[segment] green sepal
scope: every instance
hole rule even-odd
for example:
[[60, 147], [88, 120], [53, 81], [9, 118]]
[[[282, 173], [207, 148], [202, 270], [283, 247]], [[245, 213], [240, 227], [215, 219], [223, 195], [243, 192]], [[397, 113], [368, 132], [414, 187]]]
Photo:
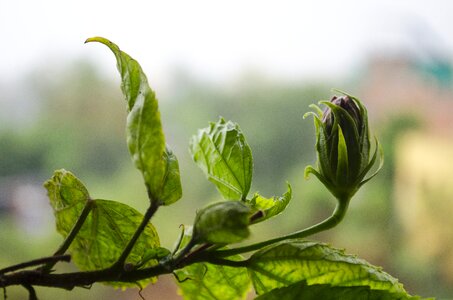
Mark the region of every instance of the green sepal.
[[345, 143], [348, 146], [347, 153], [349, 160], [349, 172], [351, 177], [353, 178], [359, 174], [362, 161], [361, 147], [360, 146], [359, 129], [356, 123], [349, 113], [345, 109], [330, 102], [325, 101], [321, 102], [330, 108], [334, 115], [334, 123], [332, 132], [329, 137], [333, 143], [330, 145], [332, 152], [331, 159], [331, 163], [334, 164], [337, 156], [337, 145], [334, 143], [339, 143], [337, 136], [339, 132], [338, 128], [341, 128]]
[[248, 228], [250, 220], [251, 209], [241, 201], [225, 201], [211, 204], [199, 211], [196, 216], [194, 224], [193, 233], [194, 239], [201, 244], [203, 242], [217, 244], [227, 244], [239, 242], [248, 237], [250, 233]]
[[375, 163], [377, 156], [378, 151], [379, 153], [379, 164], [375, 172], [366, 179], [362, 181], [359, 183], [359, 187], [360, 187], [367, 182], [377, 175], [382, 168], [384, 163], [384, 155], [383, 150], [381, 145], [375, 137], [375, 150], [373, 155], [369, 163], [365, 168], [362, 174], [364, 175], [360, 178], [364, 178], [365, 176], [371, 168]]
[[361, 161], [360, 170], [364, 169], [366, 166], [370, 158], [370, 153], [371, 145], [369, 129], [368, 120], [368, 116], [367, 111], [364, 105], [358, 99], [353, 97], [353, 98], [355, 102], [358, 106], [363, 120], [362, 124], [362, 128], [360, 130], [360, 137], [359, 144], [361, 148], [360, 147], [360, 152], [362, 156]]
[[321, 117], [323, 116], [323, 111], [318, 105], [314, 104], [310, 104], [309, 107], [315, 110], [318, 116]]
[[362, 116], [362, 127], [358, 128], [360, 140], [359, 141], [360, 148], [360, 152], [362, 156], [361, 160], [362, 164], [360, 166], [360, 170], [364, 169], [367, 164], [368, 164], [371, 144], [370, 139], [369, 127], [368, 122], [368, 115], [366, 107], [363, 104], [358, 98], [347, 93], [341, 90], [335, 89], [334, 90], [342, 94], [351, 98], [355, 103], [358, 107], [360, 111], [360, 115]]
[[339, 125], [338, 127], [338, 148], [337, 152], [338, 154], [338, 158], [336, 172], [336, 179], [337, 185], [342, 186], [347, 185], [349, 180], [349, 167], [348, 154], [348, 150], [344, 135], [343, 136], [343, 131]]
[[330, 165], [331, 158], [330, 158], [332, 154], [329, 151], [330, 147], [329, 138], [325, 129], [325, 125], [322, 122], [318, 117], [314, 117], [314, 121], [317, 134], [316, 142], [317, 158], [318, 156], [317, 162], [320, 172], [324, 177], [329, 178], [334, 178], [335, 174], [335, 170], [331, 164]]
[[248, 145], [242, 132], [237, 124], [220, 118], [218, 122], [214, 123], [210, 123], [209, 127], [199, 130], [197, 135], [193, 136], [190, 143], [190, 151], [194, 160], [202, 170], [210, 181], [214, 183], [217, 189], [226, 200], [245, 200], [250, 189], [253, 170], [253, 161], [250, 147]]
[[246, 204], [250, 206], [254, 212], [261, 211], [263, 216], [257, 219], [253, 220], [253, 223], [258, 223], [275, 216], [281, 213], [286, 208], [290, 201], [292, 197], [292, 190], [291, 185], [287, 182], [287, 191], [283, 195], [279, 197], [275, 196], [271, 198], [267, 198], [263, 197], [256, 192], [252, 199], [246, 201]]
[[310, 174], [311, 174], [315, 175], [318, 179], [319, 180], [327, 187], [332, 185], [325, 177], [316, 170], [313, 166], [309, 165], [304, 169], [304, 177], [306, 180], [309, 179]]

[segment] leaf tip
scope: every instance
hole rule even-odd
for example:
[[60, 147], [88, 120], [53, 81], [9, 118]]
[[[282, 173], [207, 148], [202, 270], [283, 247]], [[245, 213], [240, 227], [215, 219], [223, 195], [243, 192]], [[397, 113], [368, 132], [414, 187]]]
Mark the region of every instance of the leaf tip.
[[112, 49], [115, 48], [119, 48], [114, 43], [107, 39], [103, 37], [97, 36], [93, 37], [91, 37], [86, 39], [84, 43], [84, 44], [92, 42], [98, 42], [103, 44], [107, 46]]
[[84, 44], [92, 42], [96, 42], [98, 38], [99, 37], [89, 37], [91, 38], [87, 38], [84, 42]]
[[288, 190], [292, 190], [292, 187], [289, 181], [286, 181], [286, 182], [288, 189]]

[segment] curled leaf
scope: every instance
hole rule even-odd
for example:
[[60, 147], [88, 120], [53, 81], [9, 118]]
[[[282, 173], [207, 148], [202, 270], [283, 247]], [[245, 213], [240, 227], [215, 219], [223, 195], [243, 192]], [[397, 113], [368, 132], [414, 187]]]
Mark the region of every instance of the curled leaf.
[[266, 198], [262, 196], [257, 193], [254, 196], [251, 200], [247, 200], [246, 204], [247, 204], [255, 211], [260, 211], [263, 213], [262, 217], [254, 221], [254, 223], [260, 222], [275, 216], [281, 213], [286, 208], [290, 201], [292, 197], [292, 189], [290, 184], [288, 182], [288, 190], [283, 195], [279, 197], [275, 196], [271, 198]]

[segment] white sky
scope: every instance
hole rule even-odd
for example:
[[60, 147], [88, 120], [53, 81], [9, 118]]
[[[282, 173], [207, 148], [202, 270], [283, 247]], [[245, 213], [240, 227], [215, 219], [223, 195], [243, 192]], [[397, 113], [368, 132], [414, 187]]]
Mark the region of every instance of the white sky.
[[89, 57], [99, 62], [99, 68], [116, 77], [113, 56], [102, 46], [93, 44], [83, 45], [85, 38], [98, 35], [109, 38], [141, 63], [149, 77], [159, 77], [164, 83], [174, 67], [181, 65], [196, 75], [214, 79], [232, 78], [245, 68], [254, 69], [279, 77], [333, 76], [343, 73], [351, 67], [357, 65], [371, 50], [397, 48], [414, 49], [418, 47], [414, 32], [425, 32], [418, 40], [453, 52], [453, 1], [445, 0], [398, 0], [363, 1], [359, 0], [326, 1], [252, 0], [209, 1], [205, 0], [120, 1], [92, 0], [67, 1], [55, 0], [0, 0], [0, 79], [7, 77], [13, 78], [24, 74], [36, 64], [53, 63], [59, 65], [70, 64], [72, 59], [78, 57]]

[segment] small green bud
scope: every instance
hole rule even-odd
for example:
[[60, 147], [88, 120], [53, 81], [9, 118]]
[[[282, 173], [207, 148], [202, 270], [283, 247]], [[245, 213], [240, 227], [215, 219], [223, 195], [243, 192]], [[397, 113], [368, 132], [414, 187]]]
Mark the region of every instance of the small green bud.
[[367, 181], [377, 174], [383, 163], [382, 150], [380, 150], [381, 157], [378, 169], [373, 175], [364, 180], [364, 178], [376, 161], [378, 149], [381, 149], [377, 140], [373, 156], [370, 158], [370, 137], [368, 123], [367, 111], [363, 104], [358, 99], [348, 95], [339, 97], [334, 96], [330, 102], [326, 101], [320, 102], [326, 106], [323, 112], [318, 106], [313, 106], [317, 111], [317, 113], [311, 112], [306, 114], [310, 114], [314, 116], [314, 120], [316, 132], [317, 170], [309, 165], [305, 170], [306, 177], [311, 173], [318, 177], [336, 198], [349, 200], [358, 190]]
[[211, 204], [202, 209], [198, 212], [194, 223], [193, 234], [194, 239], [198, 242], [204, 242], [216, 244], [226, 244], [238, 242], [248, 237], [250, 233], [248, 228], [250, 221], [251, 208], [239, 201], [225, 201]]

